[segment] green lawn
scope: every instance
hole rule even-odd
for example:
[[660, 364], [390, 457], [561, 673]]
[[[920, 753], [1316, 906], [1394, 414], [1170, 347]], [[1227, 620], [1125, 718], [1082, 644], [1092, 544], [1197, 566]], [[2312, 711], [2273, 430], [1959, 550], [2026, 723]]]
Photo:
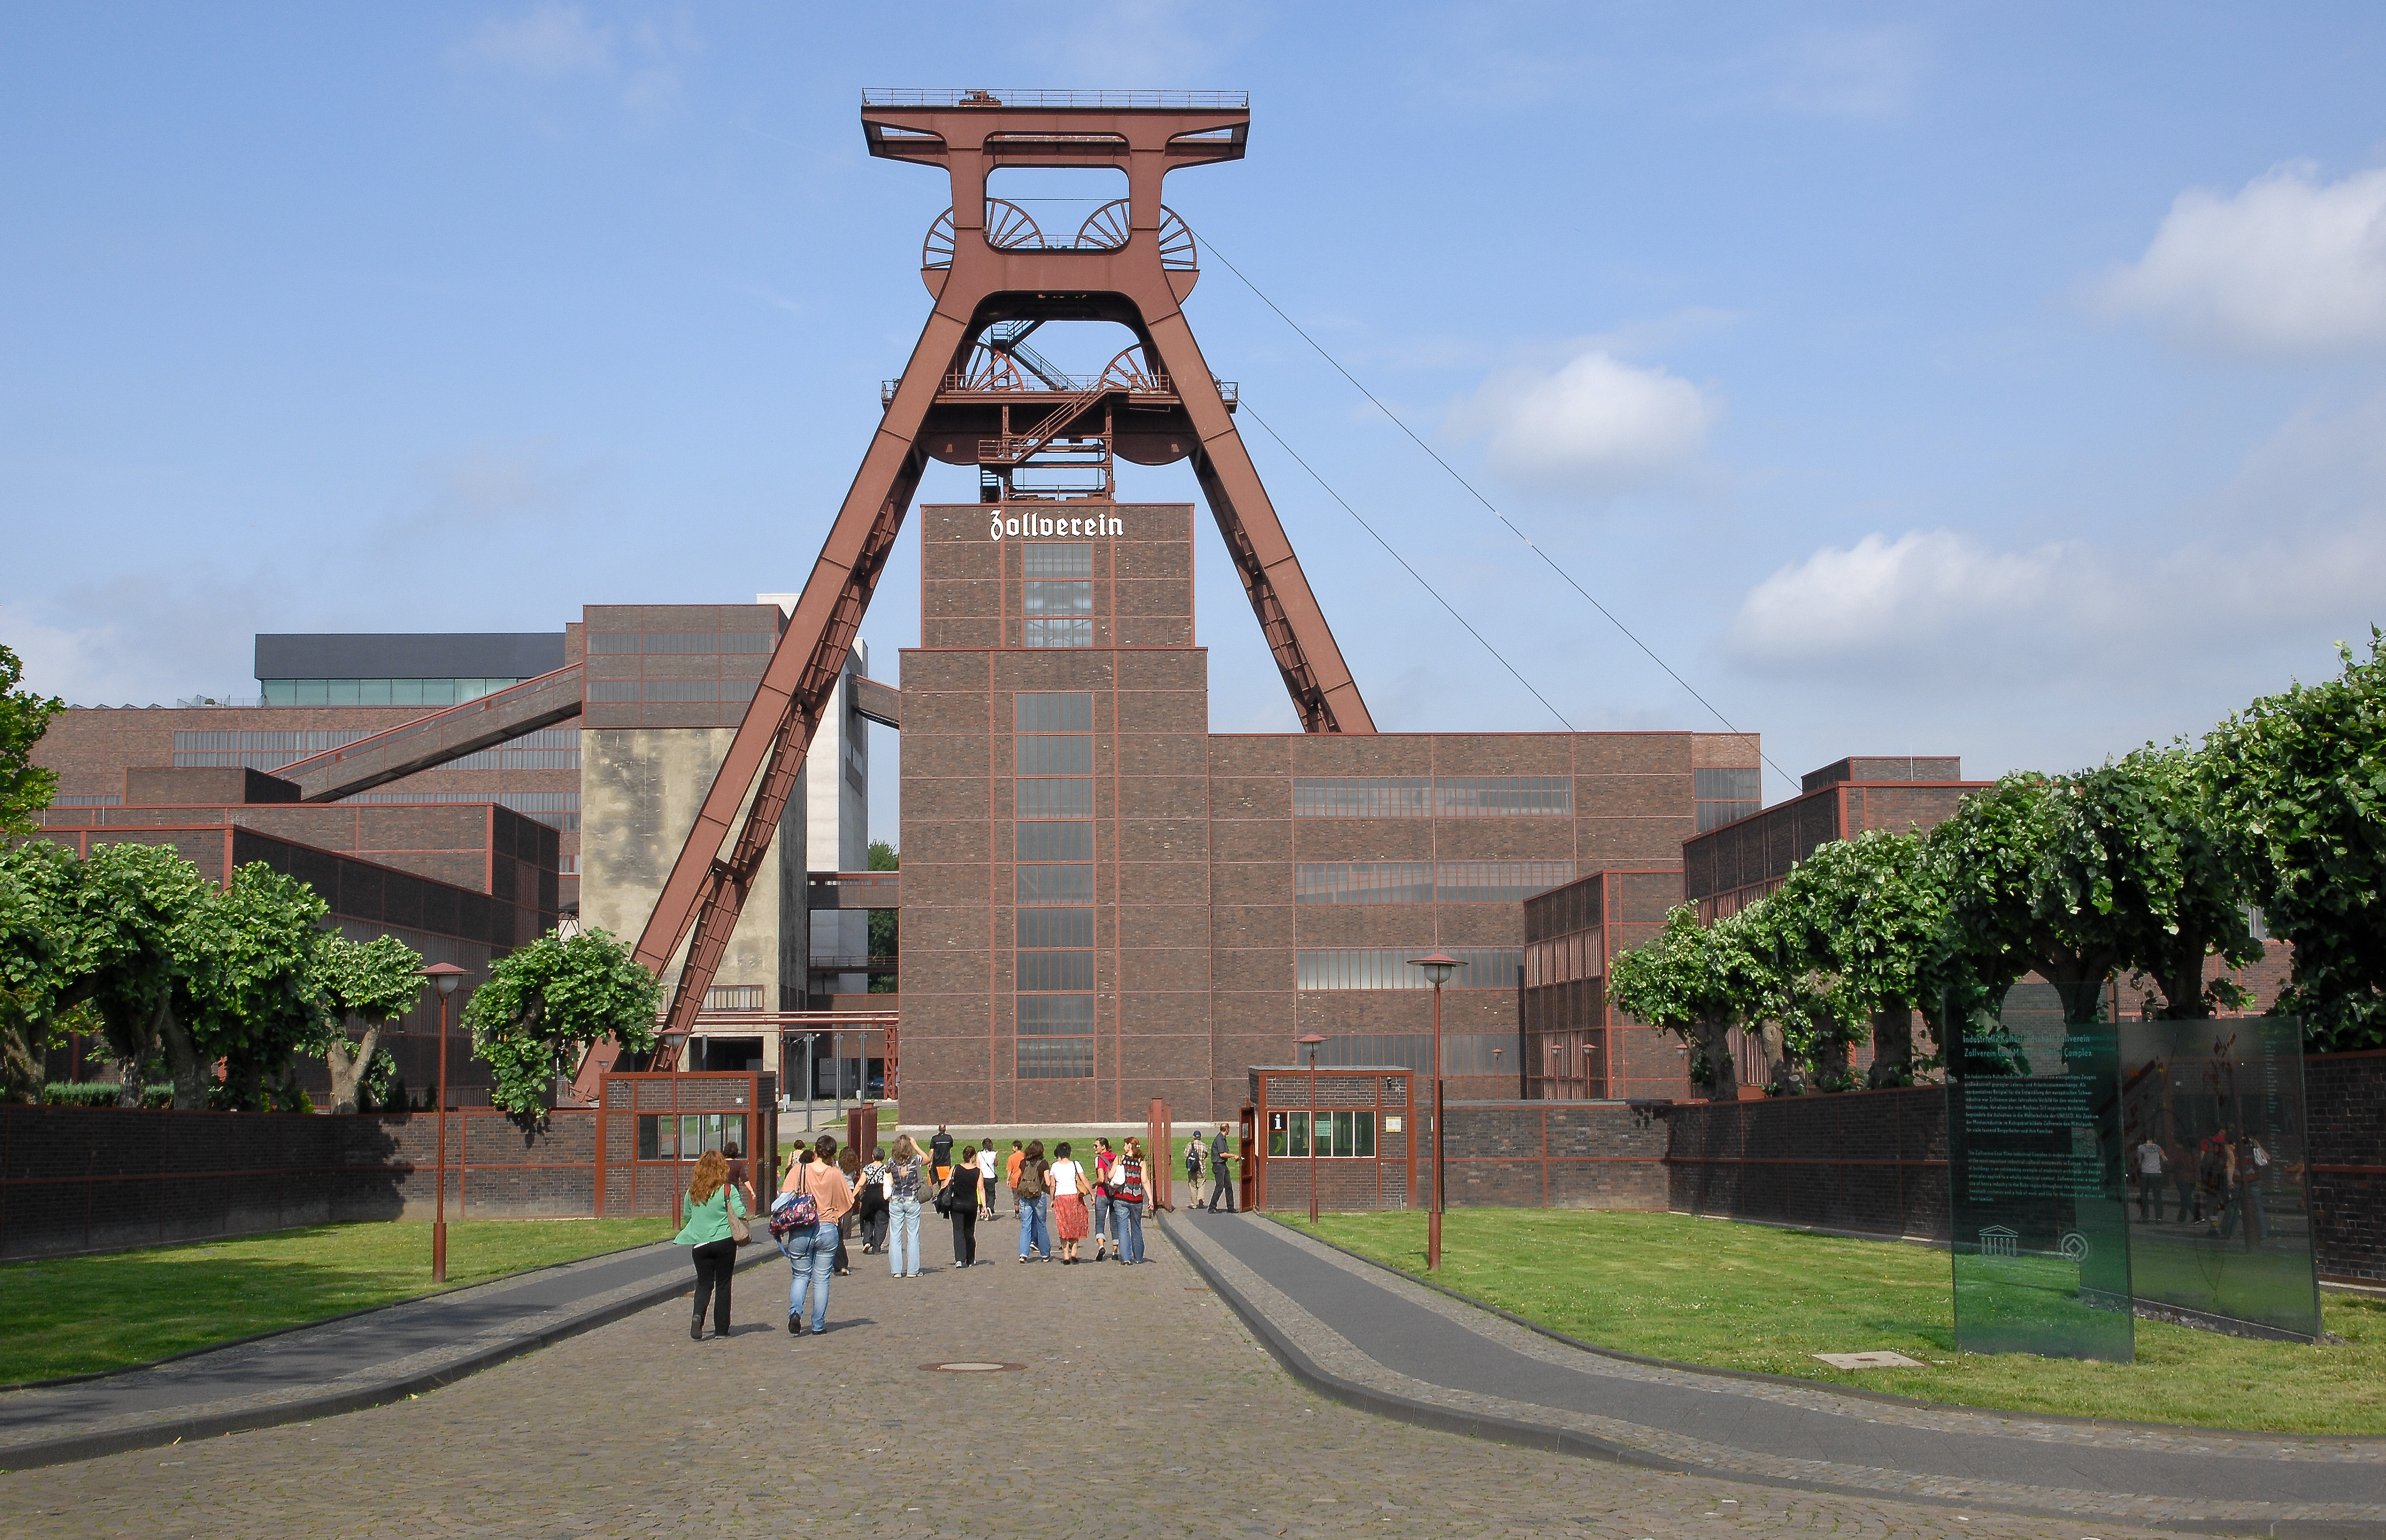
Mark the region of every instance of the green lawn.
[[[1957, 1353], [1953, 1346], [1950, 1257], [1942, 1250], [1888, 1242], [1859, 1241], [1688, 1216], [1584, 1211], [1465, 1209], [1447, 1213], [1441, 1283], [1586, 1342], [1656, 1358], [1814, 1379], [1949, 1403], [2006, 1409], [2304, 1434], [2386, 1434], [2386, 1300], [2328, 1295], [2323, 1325], [2348, 1341], [2315, 1346], [2240, 1339], [2146, 1321], [2136, 1321], [2137, 1362], [2125, 1364]], [[1325, 1215], [1319, 1231], [1326, 1239], [1409, 1271], [1424, 1273], [1425, 1221], [1422, 1212]], [[1810, 1354], [1890, 1349], [1923, 1361], [1921, 1370], [1836, 1371]]]
[[[433, 1292], [430, 1268], [431, 1225], [421, 1221], [324, 1225], [240, 1239], [0, 1265], [0, 1298], [6, 1299], [7, 1331], [0, 1335], [0, 1383], [99, 1371]], [[448, 1286], [478, 1283], [518, 1271], [670, 1237], [676, 1227], [659, 1219], [452, 1221], [448, 1231]]]

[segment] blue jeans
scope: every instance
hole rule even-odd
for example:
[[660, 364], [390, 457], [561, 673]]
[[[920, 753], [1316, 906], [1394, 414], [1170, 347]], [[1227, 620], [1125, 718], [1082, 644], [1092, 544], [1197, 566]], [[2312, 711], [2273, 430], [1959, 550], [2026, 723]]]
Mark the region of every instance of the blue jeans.
[[1108, 1237], [1114, 1246], [1118, 1238], [1112, 1213], [1112, 1200], [1106, 1190], [1097, 1187], [1090, 1200], [1090, 1235], [1094, 1237]]
[[790, 1262], [793, 1272], [787, 1314], [792, 1321], [802, 1316], [809, 1294], [811, 1307], [810, 1331], [824, 1332], [833, 1265], [840, 1238], [836, 1224], [823, 1221], [808, 1232], [797, 1232], [779, 1240], [780, 1247]]
[[1023, 1260], [1038, 1248], [1049, 1258], [1053, 1253], [1049, 1219], [1049, 1194], [1031, 1198], [1022, 1197], [1017, 1204], [1020, 1230], [1019, 1256]]
[[1111, 1201], [1114, 1241], [1122, 1259], [1127, 1262], [1141, 1262], [1144, 1258], [1142, 1218], [1143, 1205], [1122, 1198]]
[[917, 1275], [921, 1272], [920, 1239], [922, 1203], [917, 1196], [898, 1196], [890, 1200], [889, 1256], [891, 1271], [894, 1276]]

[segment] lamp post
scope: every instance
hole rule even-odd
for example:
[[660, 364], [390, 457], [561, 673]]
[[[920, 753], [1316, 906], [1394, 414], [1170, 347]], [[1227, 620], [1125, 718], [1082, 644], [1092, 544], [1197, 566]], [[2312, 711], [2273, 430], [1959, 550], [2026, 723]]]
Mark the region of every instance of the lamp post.
[[1444, 1148], [1442, 1024], [1441, 991], [1444, 984], [1464, 963], [1438, 950], [1421, 958], [1411, 959], [1411, 965], [1422, 968], [1434, 989], [1432, 1090], [1433, 1166], [1428, 1221], [1428, 1271], [1438, 1271], [1440, 1262], [1444, 1187]]
[[440, 1024], [436, 1096], [437, 1145], [432, 1271], [433, 1283], [444, 1283], [446, 1275], [446, 1232], [443, 1207], [446, 1170], [445, 1152], [447, 1112], [447, 1038], [449, 1001], [461, 980], [467, 976], [466, 970], [451, 963], [433, 963], [417, 971], [433, 984], [439, 996]]
[[1310, 1207], [1309, 1218], [1312, 1228], [1318, 1224], [1320, 1209], [1317, 1178], [1317, 1061], [1319, 1047], [1325, 1040], [1321, 1034], [1310, 1033], [1298, 1040], [1307, 1049], [1309, 1059], [1308, 1135]]

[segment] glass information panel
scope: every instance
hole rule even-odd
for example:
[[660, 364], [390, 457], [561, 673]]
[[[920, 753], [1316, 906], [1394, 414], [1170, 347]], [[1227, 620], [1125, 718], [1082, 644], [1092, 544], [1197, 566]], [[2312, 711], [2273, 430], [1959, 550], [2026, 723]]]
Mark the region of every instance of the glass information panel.
[[2300, 1022], [2290, 1017], [2121, 1022], [2125, 1162], [2130, 1185], [2131, 1277], [2137, 1298], [2303, 1338], [2315, 1338], [2319, 1331], [2317, 1283], [2304, 1163], [2306, 1147]]
[[1956, 1344], [1960, 1351], [2134, 1361], [2129, 1235], [2124, 1199], [2117, 1033], [2111, 1022], [2067, 1020], [2053, 986], [2017, 983], [2000, 1013], [1976, 1013], [1948, 1057], [1948, 1132]]

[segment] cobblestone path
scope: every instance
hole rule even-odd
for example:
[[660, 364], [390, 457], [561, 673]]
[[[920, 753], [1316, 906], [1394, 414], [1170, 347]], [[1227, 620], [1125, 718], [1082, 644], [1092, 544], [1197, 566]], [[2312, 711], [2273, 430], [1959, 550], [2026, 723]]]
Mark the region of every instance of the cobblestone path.
[[[738, 1329], [725, 1341], [689, 1342], [684, 1302], [669, 1303], [413, 1400], [340, 1417], [0, 1477], [0, 1531], [13, 1537], [358, 1536], [1724, 1536], [1740, 1534], [2045, 1536], [2116, 1540], [2146, 1531], [1736, 1484], [1492, 1445], [1380, 1420], [1312, 1396], [1289, 1380], [1157, 1233], [1149, 1267], [1016, 1265], [1008, 1221], [981, 1233], [992, 1264], [898, 1283], [870, 1256], [835, 1284], [830, 1333], [793, 1340], [783, 1331], [785, 1268], [769, 1264], [737, 1280]], [[1022, 1364], [1019, 1371], [939, 1372], [920, 1366], [954, 1360]]]

